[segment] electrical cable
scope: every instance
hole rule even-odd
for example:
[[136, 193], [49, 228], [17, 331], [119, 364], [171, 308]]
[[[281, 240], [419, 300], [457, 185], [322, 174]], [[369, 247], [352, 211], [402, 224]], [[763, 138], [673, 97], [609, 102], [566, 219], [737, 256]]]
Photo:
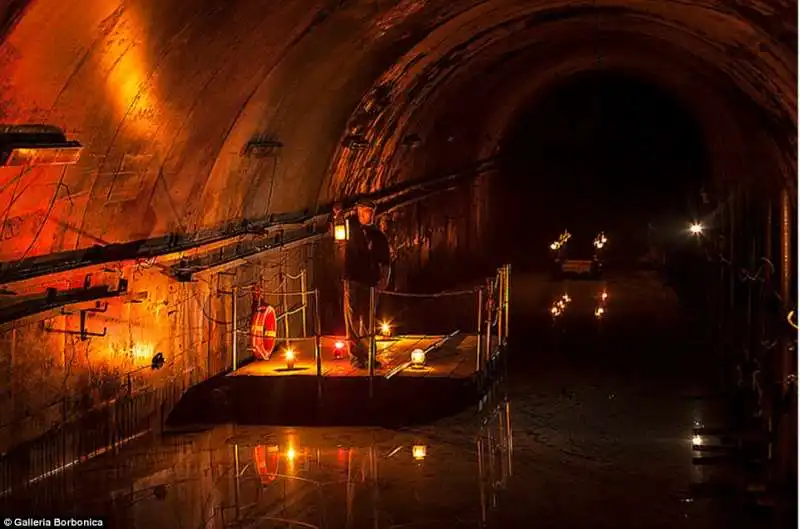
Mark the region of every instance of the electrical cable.
[[380, 290], [376, 292], [381, 295], [398, 297], [421, 298], [434, 298], [465, 295], [473, 295], [480, 289], [478, 287], [468, 290], [446, 291], [428, 294], [416, 293], [400, 292]]

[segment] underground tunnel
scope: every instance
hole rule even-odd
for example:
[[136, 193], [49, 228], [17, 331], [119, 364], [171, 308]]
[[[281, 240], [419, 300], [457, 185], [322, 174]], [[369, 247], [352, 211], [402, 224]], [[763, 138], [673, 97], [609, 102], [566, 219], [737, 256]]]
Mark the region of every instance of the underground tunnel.
[[[0, 4], [0, 390], [0, 500], [14, 519], [97, 516], [109, 527], [208, 525], [340, 527], [463, 524], [565, 527], [787, 527], [796, 525], [796, 405], [797, 3], [789, 1], [491, 0], [197, 0], [84, 0], [80, 7], [52, 0], [16, 0]], [[348, 254], [362, 231], [350, 229], [365, 199], [376, 207], [376, 224], [388, 242], [387, 278], [364, 303], [376, 324], [366, 337], [383, 365], [353, 368], [338, 350], [350, 348], [343, 301]], [[558, 238], [566, 232], [597, 258], [607, 235], [603, 275], [584, 281], [550, 273], [563, 262]], [[303, 421], [318, 409], [361, 416], [348, 427]], [[370, 424], [373, 417], [437, 411], [416, 424]]]

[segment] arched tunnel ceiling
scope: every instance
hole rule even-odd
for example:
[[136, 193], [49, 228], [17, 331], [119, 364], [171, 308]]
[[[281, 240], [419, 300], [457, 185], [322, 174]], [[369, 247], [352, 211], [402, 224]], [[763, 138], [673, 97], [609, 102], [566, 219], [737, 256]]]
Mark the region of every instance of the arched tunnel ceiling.
[[[551, 78], [590, 67], [600, 52], [612, 64], [653, 75], [699, 101], [712, 102], [723, 89], [720, 105], [696, 103], [698, 109], [724, 108], [738, 97], [749, 99], [775, 149], [784, 155], [782, 173], [794, 179], [796, 123], [796, 3], [787, 1], [614, 1], [578, 2], [534, 0], [295, 0], [291, 1], [167, 0], [82, 0], [80, 10], [55, 0], [8, 1], [0, 25], [0, 123], [54, 123], [87, 147], [80, 164], [61, 175], [44, 171], [25, 175], [23, 189], [35, 189], [34, 198], [10, 197], [10, 183], [21, 180], [6, 170], [0, 173], [1, 205], [8, 218], [30, 219], [29, 233], [40, 235], [32, 252], [24, 228], [4, 237], [3, 259], [34, 254], [147, 237], [279, 212], [311, 209], [343, 193], [373, 189], [395, 179], [424, 176], [400, 168], [405, 158], [399, 145], [405, 133], [421, 133], [424, 155], [443, 119], [483, 94], [472, 125], [490, 128], [484, 134], [497, 139], [523, 103]], [[266, 158], [243, 154], [253, 139], [280, 141], [279, 155]], [[356, 152], [342, 146], [344, 137], [363, 134], [368, 148]], [[648, 44], [662, 53], [658, 60], [647, 59]], [[705, 71], [709, 84], [697, 84]]]

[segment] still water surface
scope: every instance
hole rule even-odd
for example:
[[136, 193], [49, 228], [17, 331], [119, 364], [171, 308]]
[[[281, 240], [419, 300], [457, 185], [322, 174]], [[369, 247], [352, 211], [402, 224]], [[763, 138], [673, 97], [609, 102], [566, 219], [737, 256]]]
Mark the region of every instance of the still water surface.
[[[74, 515], [105, 514], [112, 527], [127, 528], [435, 528], [464, 527], [559, 528], [686, 528], [759, 527], [728, 502], [697, 497], [694, 486], [710, 480], [733, 479], [725, 469], [706, 469], [692, 465], [691, 427], [718, 420], [703, 369], [704, 345], [688, 342], [673, 295], [650, 278], [629, 278], [611, 282], [554, 283], [522, 277], [514, 282], [511, 358], [506, 379], [477, 407], [426, 426], [405, 429], [245, 427], [231, 425], [131, 444], [116, 455], [93, 459], [72, 475], [69, 486], [53, 481], [42, 493], [74, 505]], [[566, 292], [570, 301], [554, 316], [552, 309]]]

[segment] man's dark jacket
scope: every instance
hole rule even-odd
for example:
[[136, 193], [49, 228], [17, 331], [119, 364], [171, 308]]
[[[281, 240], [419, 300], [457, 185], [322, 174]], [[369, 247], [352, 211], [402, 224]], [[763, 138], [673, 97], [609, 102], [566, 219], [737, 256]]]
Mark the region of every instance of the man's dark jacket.
[[367, 286], [376, 286], [381, 278], [381, 265], [391, 266], [391, 259], [389, 245], [386, 237], [375, 225], [362, 225], [356, 217], [350, 217], [348, 221], [349, 225], [349, 239], [346, 246], [344, 278]]

